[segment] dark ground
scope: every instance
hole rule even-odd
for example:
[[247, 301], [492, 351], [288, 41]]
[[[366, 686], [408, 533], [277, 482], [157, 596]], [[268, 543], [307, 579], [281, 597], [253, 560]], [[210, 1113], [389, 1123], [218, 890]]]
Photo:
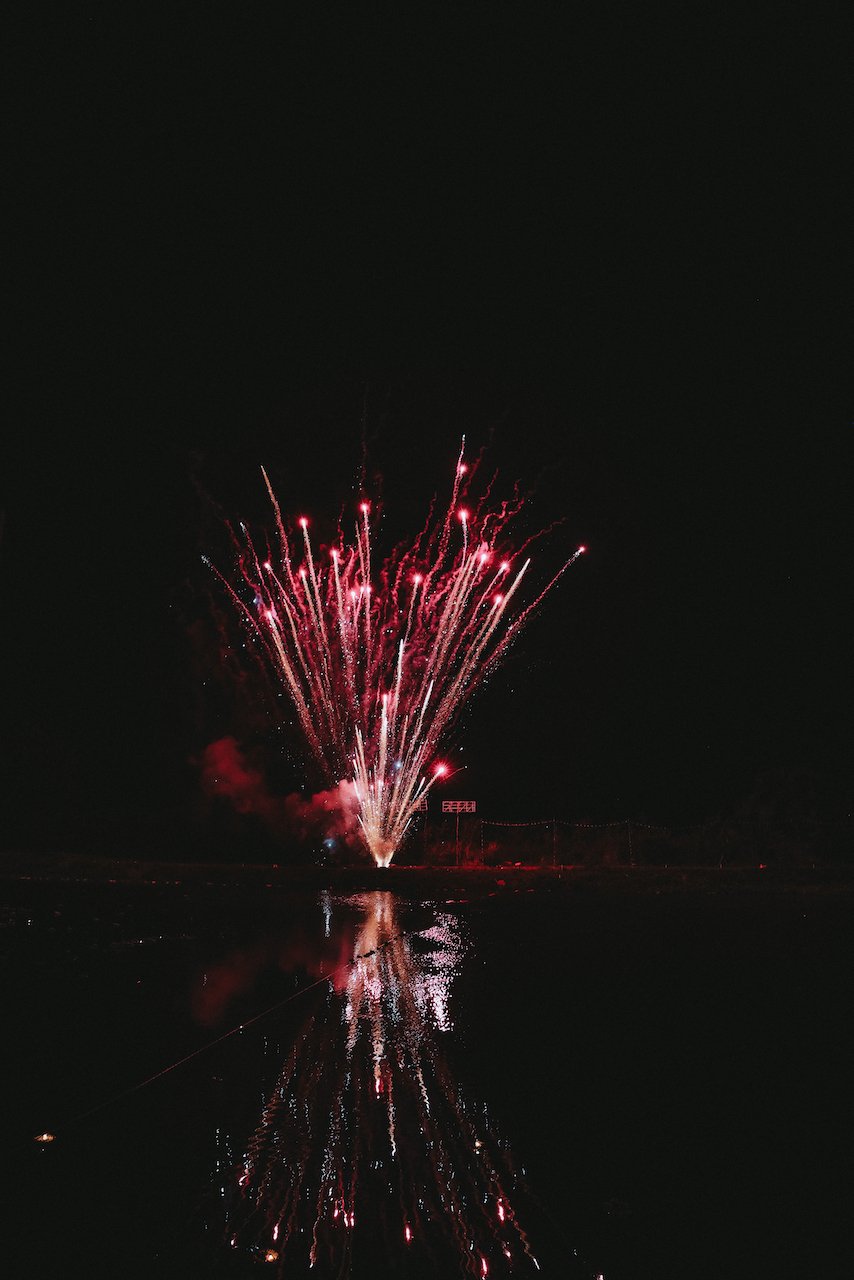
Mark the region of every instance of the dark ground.
[[726, 893], [741, 889], [770, 894], [781, 891], [850, 893], [854, 888], [854, 867], [849, 865], [776, 867], [739, 864], [723, 866], [615, 866], [611, 867], [506, 865], [493, 867], [394, 866], [382, 870], [368, 864], [331, 868], [314, 865], [280, 865], [258, 862], [236, 863], [113, 859], [72, 854], [17, 854], [13, 851], [3, 855], [0, 883], [4, 880], [44, 883], [216, 886], [262, 887], [275, 890], [348, 892], [357, 889], [389, 889], [404, 896], [429, 897], [447, 892], [478, 896], [543, 889], [551, 893], [585, 891], [632, 893], [660, 893], [684, 890], [706, 894]]

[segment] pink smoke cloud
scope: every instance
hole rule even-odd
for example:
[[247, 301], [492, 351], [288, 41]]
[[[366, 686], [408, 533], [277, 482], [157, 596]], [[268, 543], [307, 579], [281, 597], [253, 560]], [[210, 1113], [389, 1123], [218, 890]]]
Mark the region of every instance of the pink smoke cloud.
[[304, 840], [320, 837], [338, 839], [346, 843], [356, 843], [358, 839], [358, 803], [354, 783], [345, 779], [336, 786], [309, 797], [296, 793], [285, 796], [271, 795], [262, 772], [247, 761], [234, 737], [227, 736], [209, 743], [204, 750], [200, 764], [200, 779], [203, 792], [210, 797], [219, 796], [227, 799], [238, 813], [256, 815], [276, 834]]

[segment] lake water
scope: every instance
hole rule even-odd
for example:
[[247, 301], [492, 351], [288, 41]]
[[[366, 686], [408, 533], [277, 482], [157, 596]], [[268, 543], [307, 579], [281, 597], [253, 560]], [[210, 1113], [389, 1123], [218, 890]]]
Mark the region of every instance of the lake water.
[[241, 888], [52, 884], [10, 880], [3, 887], [5, 1184], [4, 1275], [163, 1277], [528, 1276], [636, 1279], [852, 1276], [850, 989], [853, 958], [849, 895], [829, 892], [641, 893], [511, 891], [472, 901], [419, 901], [384, 892], [300, 894]]

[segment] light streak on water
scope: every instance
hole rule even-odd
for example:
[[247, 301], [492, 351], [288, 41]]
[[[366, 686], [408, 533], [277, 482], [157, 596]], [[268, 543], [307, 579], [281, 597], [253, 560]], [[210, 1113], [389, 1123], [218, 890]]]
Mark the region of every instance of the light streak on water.
[[226, 1236], [253, 1255], [275, 1263], [279, 1275], [359, 1276], [369, 1258], [384, 1257], [391, 1275], [533, 1275], [538, 1266], [514, 1207], [518, 1181], [507, 1149], [490, 1127], [484, 1109], [467, 1106], [449, 1069], [442, 1043], [452, 1025], [449, 995], [467, 945], [458, 919], [445, 912], [436, 913], [430, 926], [416, 933], [403, 933], [396, 900], [391, 892], [375, 892], [337, 900], [337, 906], [360, 914], [346, 985], [329, 985], [322, 1007], [309, 1018], [294, 1042], [234, 1174], [236, 1188]]

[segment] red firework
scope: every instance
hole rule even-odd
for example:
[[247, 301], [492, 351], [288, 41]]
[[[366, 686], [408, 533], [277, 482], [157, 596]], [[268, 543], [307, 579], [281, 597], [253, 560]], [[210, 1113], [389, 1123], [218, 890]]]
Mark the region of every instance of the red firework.
[[530, 537], [514, 555], [508, 548], [508, 530], [523, 506], [518, 496], [491, 509], [487, 498], [461, 506], [474, 471], [465, 464], [461, 448], [448, 507], [441, 518], [428, 521], [413, 542], [399, 545], [382, 565], [374, 586], [369, 502], [361, 501], [353, 541], [346, 543], [340, 531], [326, 563], [317, 562], [304, 515], [297, 520], [299, 532], [287, 528], [267, 474], [263, 473], [276, 518], [277, 551], [260, 558], [244, 525], [237, 540], [242, 587], [227, 586], [294, 707], [307, 744], [332, 785], [350, 778], [356, 790], [362, 838], [378, 866], [389, 866], [420, 803], [443, 772], [435, 759], [458, 711], [500, 659], [530, 613], [585, 548], [578, 547], [531, 602], [524, 604], [519, 590], [531, 560], [524, 556]]

